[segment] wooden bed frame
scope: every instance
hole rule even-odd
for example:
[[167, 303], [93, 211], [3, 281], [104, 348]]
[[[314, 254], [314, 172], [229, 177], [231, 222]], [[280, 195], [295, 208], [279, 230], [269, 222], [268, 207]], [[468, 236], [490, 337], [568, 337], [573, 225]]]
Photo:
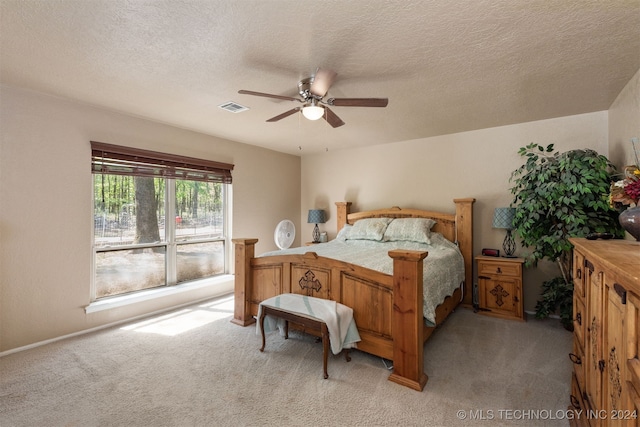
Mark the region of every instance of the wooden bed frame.
[[[426, 326], [423, 316], [423, 260], [429, 253], [422, 251], [395, 250], [388, 253], [393, 260], [393, 275], [385, 274], [352, 264], [319, 256], [314, 252], [298, 255], [279, 255], [255, 258], [255, 246], [257, 239], [239, 238], [233, 240], [235, 251], [235, 298], [233, 323], [244, 326], [255, 323], [260, 301], [284, 293], [297, 293], [336, 301], [353, 308], [355, 321], [362, 341], [358, 343], [358, 349], [393, 361], [393, 370], [389, 380], [419, 391], [423, 390], [427, 380], [424, 370], [423, 347], [426, 340], [436, 328]], [[436, 327], [460, 304], [472, 307], [473, 217], [473, 198], [455, 199], [455, 214], [396, 207], [371, 211], [350, 213], [351, 202], [337, 202], [337, 229], [365, 218], [382, 217], [405, 218], [431, 218], [437, 221], [432, 230], [443, 234], [448, 240], [457, 242], [464, 258], [465, 268], [465, 284], [436, 308]]]

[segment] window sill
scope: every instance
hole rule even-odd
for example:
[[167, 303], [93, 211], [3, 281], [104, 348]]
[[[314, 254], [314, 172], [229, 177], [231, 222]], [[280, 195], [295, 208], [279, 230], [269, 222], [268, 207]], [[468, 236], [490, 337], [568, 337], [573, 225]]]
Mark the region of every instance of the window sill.
[[125, 306], [187, 292], [205, 288], [210, 288], [215, 287], [222, 294], [232, 292], [234, 287], [234, 275], [227, 274], [183, 284], [167, 287], [151, 289], [130, 294], [106, 298], [96, 301], [85, 307], [85, 312], [88, 314]]

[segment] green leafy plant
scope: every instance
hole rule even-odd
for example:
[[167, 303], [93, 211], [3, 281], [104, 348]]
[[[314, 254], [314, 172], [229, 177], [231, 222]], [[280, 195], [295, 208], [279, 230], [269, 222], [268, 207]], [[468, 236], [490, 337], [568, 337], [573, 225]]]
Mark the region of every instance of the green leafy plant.
[[514, 197], [512, 205], [516, 209], [513, 226], [525, 247], [533, 249], [526, 259], [527, 265], [536, 265], [539, 260], [545, 259], [557, 263], [562, 275], [545, 283], [536, 310], [536, 317], [545, 318], [559, 309], [563, 324], [571, 321], [571, 312], [564, 304], [570, 302], [572, 290], [570, 237], [583, 237], [590, 233], [610, 233], [621, 238], [624, 234], [617, 220], [618, 213], [610, 207], [609, 192], [615, 167], [606, 157], [588, 149], [577, 149], [561, 153], [555, 152], [553, 143], [545, 147], [532, 143], [519, 149], [518, 153], [527, 161], [512, 173], [510, 181], [514, 184], [510, 190]]
[[572, 296], [573, 292], [573, 286], [572, 282], [567, 282], [563, 277], [559, 276], [542, 283], [541, 297], [536, 304], [536, 317], [542, 319], [558, 312], [562, 325], [567, 329], [572, 329], [573, 325], [572, 323], [573, 300]]

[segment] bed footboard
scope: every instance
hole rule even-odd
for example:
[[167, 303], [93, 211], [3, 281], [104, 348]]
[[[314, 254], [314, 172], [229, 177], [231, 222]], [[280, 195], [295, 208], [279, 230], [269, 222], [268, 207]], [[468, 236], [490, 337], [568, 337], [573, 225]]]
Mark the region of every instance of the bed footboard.
[[312, 252], [301, 255], [275, 256], [254, 258], [256, 239], [233, 239], [236, 259], [235, 301], [233, 323], [244, 326], [254, 323], [260, 301], [284, 293], [295, 293], [333, 300], [350, 307], [354, 310], [354, 318], [362, 340], [358, 345], [358, 349], [394, 361], [394, 370], [388, 379], [419, 391], [423, 389], [427, 381], [423, 365], [424, 324], [422, 311], [423, 261], [428, 252], [395, 250], [388, 253], [393, 258], [394, 272], [393, 276], [377, 272], [347, 263], [322, 257]]

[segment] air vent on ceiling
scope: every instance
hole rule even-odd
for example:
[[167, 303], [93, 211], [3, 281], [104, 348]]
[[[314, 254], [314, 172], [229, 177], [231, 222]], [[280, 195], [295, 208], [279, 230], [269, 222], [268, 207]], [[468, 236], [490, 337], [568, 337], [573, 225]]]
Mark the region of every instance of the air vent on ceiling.
[[237, 113], [248, 110], [250, 108], [241, 105], [234, 102], [228, 102], [220, 105], [219, 104], [219, 108], [233, 113]]

